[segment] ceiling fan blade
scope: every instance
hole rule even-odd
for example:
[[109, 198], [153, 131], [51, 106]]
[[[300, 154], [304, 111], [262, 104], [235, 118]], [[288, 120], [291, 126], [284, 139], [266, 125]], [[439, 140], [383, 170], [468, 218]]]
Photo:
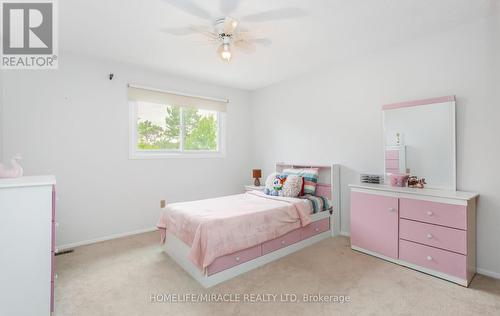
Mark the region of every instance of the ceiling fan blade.
[[171, 28], [164, 28], [160, 30], [164, 33], [165, 33], [176, 36], [185, 36], [201, 34], [211, 39], [215, 40], [219, 39], [219, 35], [213, 32], [208, 31], [209, 27], [199, 26], [189, 26], [191, 27]]
[[249, 39], [250, 42], [264, 46], [269, 46], [273, 43], [272, 42], [270, 39], [264, 38], [257, 38], [255, 39]]
[[177, 8], [185, 12], [197, 17], [201, 19], [209, 20], [213, 20], [209, 12], [190, 0], [162, 0]]
[[253, 53], [256, 51], [256, 47], [255, 43], [248, 41], [244, 40], [234, 41], [234, 47], [239, 50], [240, 50], [244, 53], [251, 54], [249, 53]]
[[236, 19], [230, 17], [226, 17], [224, 21], [224, 23], [223, 32], [228, 35], [232, 35], [236, 29], [239, 23], [238, 22]]
[[161, 31], [165, 33], [177, 36], [185, 36], [199, 33], [197, 30], [192, 27], [181, 27], [179, 28], [162, 28]]
[[301, 9], [297, 8], [290, 7], [288, 8], [284, 8], [271, 10], [257, 13], [244, 16], [242, 19], [243, 21], [252, 22], [262, 22], [269, 21], [282, 20], [298, 18], [306, 16], [307, 12]]
[[220, 10], [223, 15], [228, 16], [232, 14], [238, 7], [240, 3], [240, 0], [220, 0]]

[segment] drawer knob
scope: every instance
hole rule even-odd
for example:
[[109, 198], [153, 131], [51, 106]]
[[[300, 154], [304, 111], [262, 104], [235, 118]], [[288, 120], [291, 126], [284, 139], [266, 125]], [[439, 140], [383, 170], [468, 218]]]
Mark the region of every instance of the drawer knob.
[[427, 211], [427, 215], [430, 216], [434, 215], [433, 214], [433, 212], [431, 211]]
[[235, 259], [236, 261], [240, 261], [240, 257], [238, 255]]
[[427, 256], [427, 260], [429, 261], [433, 261], [431, 260], [433, 259], [432, 256]]
[[315, 232], [319, 232], [319, 228], [315, 228]]
[[433, 235], [429, 233], [428, 232], [427, 237], [428, 239], [432, 239], [433, 237]]
[[389, 210], [388, 208], [389, 212], [394, 212], [397, 210], [394, 208], [389, 208]]
[[281, 243], [283, 246], [285, 244], [285, 240], [282, 240]]

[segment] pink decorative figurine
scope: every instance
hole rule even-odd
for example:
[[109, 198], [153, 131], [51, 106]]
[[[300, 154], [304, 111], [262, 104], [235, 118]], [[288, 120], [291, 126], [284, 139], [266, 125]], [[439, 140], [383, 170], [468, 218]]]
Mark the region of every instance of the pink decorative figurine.
[[3, 164], [0, 164], [0, 178], [13, 178], [22, 177], [23, 173], [23, 169], [19, 163], [21, 159], [20, 155], [18, 154], [11, 158], [11, 168], [7, 168], [7, 166]]
[[405, 187], [407, 183], [408, 177], [408, 175], [404, 174], [390, 174], [390, 180], [391, 186], [398, 187]]

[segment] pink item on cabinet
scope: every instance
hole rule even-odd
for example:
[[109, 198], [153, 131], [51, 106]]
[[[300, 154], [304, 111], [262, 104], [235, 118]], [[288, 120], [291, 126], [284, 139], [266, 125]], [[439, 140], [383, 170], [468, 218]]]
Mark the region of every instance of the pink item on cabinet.
[[406, 185], [408, 178], [408, 176], [409, 175], [396, 173], [397, 174], [390, 174], [390, 182], [391, 186], [398, 187], [406, 187]]
[[15, 178], [22, 177], [23, 173], [23, 169], [19, 163], [21, 159], [20, 155], [14, 155], [16, 156], [12, 157], [10, 162], [12, 167], [11, 168], [7, 168], [4, 164], [0, 164], [0, 178]]

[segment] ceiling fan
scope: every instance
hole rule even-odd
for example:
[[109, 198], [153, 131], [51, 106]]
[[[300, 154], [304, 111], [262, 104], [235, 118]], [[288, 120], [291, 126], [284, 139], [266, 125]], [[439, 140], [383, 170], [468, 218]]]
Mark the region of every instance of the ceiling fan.
[[210, 12], [199, 6], [191, 0], [163, 0], [171, 5], [183, 11], [201, 19], [207, 22], [212, 22], [211, 25], [202, 25], [204, 26], [192, 25], [187, 27], [162, 29], [163, 32], [173, 35], [182, 36], [196, 34], [204, 35], [209, 41], [218, 45], [217, 52], [221, 59], [229, 63], [233, 56], [233, 48], [240, 50], [245, 53], [251, 53], [255, 52], [257, 44], [267, 46], [271, 44], [271, 40], [266, 38], [260, 38], [253, 32], [248, 31], [240, 27], [240, 21], [249, 23], [271, 21], [289, 19], [302, 17], [307, 14], [301, 9], [291, 7], [271, 10], [256, 13], [243, 16], [238, 20], [230, 15], [238, 8], [240, 0], [220, 0], [220, 11], [223, 17], [213, 18]]

